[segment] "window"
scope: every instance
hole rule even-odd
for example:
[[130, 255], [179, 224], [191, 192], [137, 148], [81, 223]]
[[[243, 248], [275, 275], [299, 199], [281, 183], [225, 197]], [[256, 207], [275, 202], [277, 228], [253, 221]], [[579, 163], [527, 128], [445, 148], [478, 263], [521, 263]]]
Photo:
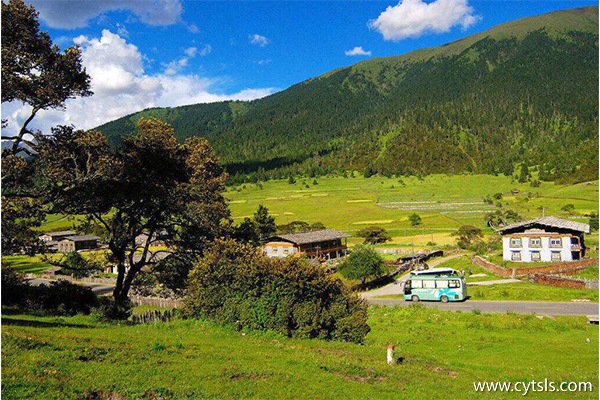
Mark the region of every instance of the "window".
[[550, 241], [550, 247], [555, 248], [561, 248], [562, 246], [562, 238], [551, 238]]
[[561, 253], [559, 252], [551, 252], [551, 260], [554, 261], [561, 261]]
[[514, 261], [521, 261], [521, 252], [517, 251], [513, 251], [512, 253], [511, 251], [511, 260]]
[[458, 280], [449, 280], [448, 283], [448, 287], [451, 288], [459, 288], [460, 286], [460, 281]]
[[414, 288], [422, 288], [423, 286], [423, 281], [421, 280], [412, 280], [411, 283], [411, 287]]
[[424, 280], [423, 283], [423, 287], [426, 288], [431, 289], [435, 288], [435, 281], [433, 280]]
[[287, 249], [285, 249], [284, 248], [283, 253], [287, 255], [288, 253], [289, 255], [289, 250]]
[[446, 280], [441, 280], [436, 282], [436, 287], [439, 288], [448, 288], [448, 281]]
[[541, 238], [537, 237], [539, 238], [530, 238], [529, 241], [529, 247], [532, 248], [541, 248]]
[[511, 238], [510, 241], [510, 246], [513, 247], [521, 247], [522, 245], [522, 243], [521, 238]]
[[531, 254], [531, 260], [534, 261], [540, 261], [541, 259], [541, 255], [539, 251], [532, 251]]

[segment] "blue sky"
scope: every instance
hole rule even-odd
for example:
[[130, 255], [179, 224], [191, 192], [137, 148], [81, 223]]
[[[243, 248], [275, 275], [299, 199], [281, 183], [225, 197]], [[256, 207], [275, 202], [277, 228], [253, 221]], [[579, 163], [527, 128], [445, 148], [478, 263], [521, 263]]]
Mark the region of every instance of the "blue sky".
[[[57, 124], [73, 124], [78, 128], [88, 129], [110, 120], [150, 107], [174, 106], [231, 99], [248, 100], [265, 96], [326, 72], [370, 58], [400, 55], [417, 49], [440, 45], [486, 30], [500, 23], [553, 11], [599, 4], [593, 1], [495, 0], [475, 1], [471, 0], [335, 1], [280, 1], [90, 0], [25, 0], [39, 11], [42, 30], [49, 32], [53, 41], [63, 48], [76, 44], [82, 47], [84, 64], [92, 79], [93, 97], [68, 101], [66, 110], [44, 112], [35, 119], [35, 127], [44, 131]], [[9, 120], [9, 130], [15, 129], [28, 113], [28, 108], [18, 103], [2, 104], [2, 117]]]

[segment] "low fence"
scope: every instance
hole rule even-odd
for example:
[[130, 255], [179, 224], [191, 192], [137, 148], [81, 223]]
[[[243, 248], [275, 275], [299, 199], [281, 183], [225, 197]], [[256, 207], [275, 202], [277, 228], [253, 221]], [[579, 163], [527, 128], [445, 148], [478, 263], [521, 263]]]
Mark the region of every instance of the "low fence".
[[177, 299], [170, 299], [150, 297], [130, 296], [130, 300], [135, 306], [142, 305], [164, 308], [181, 308], [183, 305], [183, 300]]

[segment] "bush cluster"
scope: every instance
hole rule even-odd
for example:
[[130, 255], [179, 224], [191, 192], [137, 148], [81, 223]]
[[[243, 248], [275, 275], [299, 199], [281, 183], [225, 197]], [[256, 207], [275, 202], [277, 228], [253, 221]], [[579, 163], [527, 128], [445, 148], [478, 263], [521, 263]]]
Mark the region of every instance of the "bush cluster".
[[90, 314], [92, 308], [97, 305], [97, 298], [90, 288], [74, 284], [67, 281], [61, 281], [51, 282], [48, 286], [44, 285], [32, 286], [11, 268], [2, 268], [2, 305], [9, 305], [18, 306], [31, 311], [40, 312], [56, 315], [74, 315], [78, 313], [86, 314]]
[[298, 258], [272, 259], [265, 256], [256, 248], [229, 240], [217, 241], [213, 246], [194, 267], [188, 281], [188, 294], [184, 309], [187, 316], [212, 319], [218, 322], [234, 326], [238, 329], [269, 330], [279, 332], [289, 337], [314, 338], [361, 343], [370, 329], [367, 323], [366, 303], [351, 293], [340, 281], [326, 274], [319, 266]]

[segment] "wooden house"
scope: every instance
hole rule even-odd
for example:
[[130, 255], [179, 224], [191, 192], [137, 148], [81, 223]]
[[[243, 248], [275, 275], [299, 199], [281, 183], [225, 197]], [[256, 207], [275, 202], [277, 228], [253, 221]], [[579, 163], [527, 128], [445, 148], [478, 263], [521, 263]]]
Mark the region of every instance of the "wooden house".
[[73, 236], [69, 236], [59, 241], [57, 246], [59, 252], [67, 253], [87, 249], [94, 249], [98, 247], [98, 243], [99, 237], [91, 235], [77, 235]]
[[554, 217], [543, 217], [537, 219], [513, 224], [503, 227], [498, 231], [502, 235], [503, 251], [503, 259], [508, 261], [525, 262], [555, 262], [579, 260], [585, 256], [584, 234], [590, 232], [590, 225]]
[[264, 246], [264, 253], [270, 257], [286, 257], [292, 255], [301, 254], [311, 258], [320, 258], [331, 259], [338, 258], [345, 255], [347, 250], [346, 239], [350, 236], [341, 232], [333, 230], [321, 230], [317, 231], [294, 234], [279, 235], [271, 237]]

